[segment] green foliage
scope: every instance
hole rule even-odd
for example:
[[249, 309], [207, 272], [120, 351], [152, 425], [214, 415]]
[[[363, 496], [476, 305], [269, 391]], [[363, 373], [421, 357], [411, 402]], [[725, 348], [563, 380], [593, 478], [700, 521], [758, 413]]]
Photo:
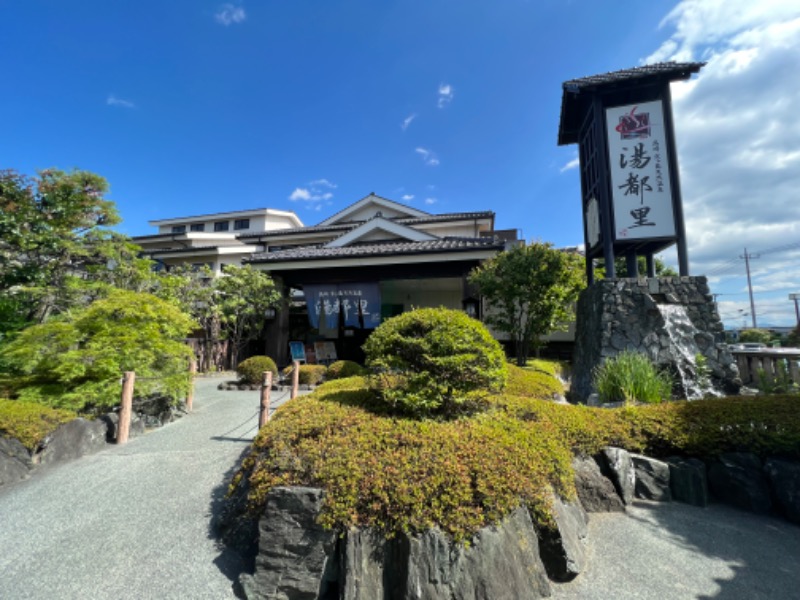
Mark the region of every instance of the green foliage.
[[272, 371], [273, 377], [277, 377], [278, 371], [276, 364], [270, 357], [264, 356], [253, 356], [240, 363], [236, 369], [237, 374], [243, 382], [251, 384], [258, 384], [262, 383], [263, 373], [266, 371]]
[[[654, 261], [655, 273], [657, 277], [676, 277], [680, 275], [673, 267], [669, 266], [659, 257], [654, 257]], [[617, 256], [614, 261], [616, 278], [627, 277], [627, 260], [625, 256]], [[646, 258], [643, 256], [637, 256], [637, 269], [640, 277], [645, 276], [647, 272], [646, 263]], [[599, 260], [595, 269], [595, 275], [597, 279], [605, 278], [604, 260]]]
[[670, 398], [673, 384], [670, 374], [665, 371], [659, 371], [648, 357], [640, 352], [624, 351], [615, 357], [611, 358], [594, 370], [593, 377], [593, 386], [597, 391], [602, 402], [616, 402], [623, 401], [627, 403], [636, 402], [657, 403]]
[[367, 370], [356, 362], [347, 360], [340, 360], [332, 363], [328, 368], [326, 375], [326, 379], [331, 380], [356, 376], [362, 376], [366, 374]]
[[50, 315], [67, 309], [82, 298], [81, 279], [75, 275], [91, 264], [106, 264], [105, 251], [120, 237], [104, 228], [120, 222], [113, 202], [103, 198], [109, 186], [102, 177], [88, 172], [75, 170], [69, 173], [55, 169], [40, 171], [36, 178], [28, 178], [12, 171], [0, 171], [0, 294], [22, 299], [26, 310], [15, 318], [30, 322], [42, 322]]
[[[298, 383], [302, 385], [318, 385], [326, 377], [327, 369], [326, 365], [304, 364], [299, 365]], [[289, 365], [283, 370], [282, 374], [287, 377], [291, 376], [293, 366]]]
[[551, 487], [568, 498], [575, 495], [571, 459], [574, 454], [594, 454], [608, 444], [658, 457], [677, 455], [706, 457], [737, 449], [752, 451], [762, 456], [777, 454], [800, 458], [800, 418], [795, 397], [732, 398], [674, 402], [609, 409], [562, 405], [534, 397], [535, 383], [544, 373], [511, 367], [507, 392], [491, 397], [491, 411], [453, 421], [409, 420], [368, 410], [374, 399], [365, 379], [356, 377], [326, 383], [313, 394], [284, 405], [256, 438], [252, 451], [233, 481], [232, 488], [248, 481], [251, 514], [262, 514], [267, 492], [277, 485], [317, 485], [327, 490], [321, 523], [342, 532], [351, 526], [373, 526], [390, 536], [399, 532], [418, 532], [435, 525], [458, 539], [466, 539], [478, 529], [501, 518], [525, 501], [539, 527], [552, 523], [546, 496]]
[[490, 305], [485, 318], [486, 322], [501, 331], [509, 333], [515, 339], [517, 366], [525, 366], [530, 346], [537, 351], [543, 344], [542, 338], [555, 331], [566, 329], [573, 314], [573, 306], [579, 292], [585, 285], [585, 270], [582, 256], [553, 249], [550, 243], [533, 242], [529, 245], [517, 245], [510, 250], [497, 255], [472, 271], [468, 280], [477, 286]]
[[136, 392], [139, 397], [161, 392], [176, 401], [186, 395], [189, 386], [188, 365], [192, 352], [182, 341], [195, 324], [176, 307], [149, 294], [112, 290], [107, 297], [96, 301], [86, 308], [26, 329], [2, 350], [2, 357], [15, 380], [14, 387], [18, 396], [56, 407], [63, 407], [81, 411], [106, 409], [119, 403], [121, 374], [125, 371], [136, 371]]
[[438, 414], [449, 416], [474, 403], [481, 392], [501, 390], [506, 383], [507, 371], [503, 350], [482, 323], [457, 310], [425, 308], [407, 312], [384, 322], [373, 332], [363, 347], [367, 358], [367, 365], [375, 374], [372, 379], [375, 388], [387, 404], [395, 411], [418, 416]]
[[771, 394], [798, 394], [800, 391], [800, 386], [792, 379], [788, 363], [789, 358], [777, 361], [775, 371], [770, 378], [762, 367], [757, 370], [758, 388], [762, 393]]
[[264, 325], [266, 308], [278, 306], [281, 296], [270, 276], [263, 271], [258, 270], [249, 265], [241, 267], [229, 265], [223, 268], [223, 276], [213, 280], [214, 289], [218, 299], [219, 320], [222, 335], [231, 341], [233, 348], [232, 364], [236, 364], [238, 355], [250, 340], [257, 338]]
[[772, 339], [772, 334], [768, 330], [751, 328], [741, 332], [739, 336], [739, 341], [742, 343], [762, 343], [766, 345], [769, 345]]
[[[542, 361], [538, 360], [535, 365], [523, 368], [508, 364], [508, 383], [505, 391], [507, 395], [533, 398], [550, 399], [564, 393], [564, 387], [557, 378], [554, 371], [558, 364], [552, 361]], [[529, 365], [535, 362], [529, 360]]]
[[62, 424], [77, 418], [76, 414], [72, 411], [49, 408], [36, 403], [14, 400], [0, 399], [0, 435], [15, 438], [21, 442], [28, 450], [33, 451], [44, 438]]

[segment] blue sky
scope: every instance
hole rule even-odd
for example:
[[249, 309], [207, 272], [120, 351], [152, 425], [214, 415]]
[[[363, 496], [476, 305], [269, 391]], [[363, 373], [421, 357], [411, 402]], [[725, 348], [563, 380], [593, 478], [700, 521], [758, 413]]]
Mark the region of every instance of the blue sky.
[[800, 8], [793, 2], [688, 1], [652, 2], [411, 0], [291, 1], [279, 0], [134, 2], [0, 0], [0, 64], [2, 70], [0, 166], [30, 174], [47, 167], [87, 169], [107, 177], [124, 221], [119, 230], [131, 235], [151, 233], [147, 220], [264, 206], [295, 211], [306, 224], [314, 224], [371, 192], [433, 212], [494, 209], [498, 228], [519, 228], [526, 239], [538, 238], [562, 246], [582, 243], [576, 148], [556, 146], [562, 81], [659, 60], [709, 60], [709, 65], [692, 83], [673, 88], [693, 274], [721, 272], [711, 280], [727, 324], [740, 324], [748, 306], [739, 254], [789, 246], [755, 260], [759, 324], [789, 324], [795, 320], [788, 292], [800, 292], [800, 127], [791, 109], [800, 102]]

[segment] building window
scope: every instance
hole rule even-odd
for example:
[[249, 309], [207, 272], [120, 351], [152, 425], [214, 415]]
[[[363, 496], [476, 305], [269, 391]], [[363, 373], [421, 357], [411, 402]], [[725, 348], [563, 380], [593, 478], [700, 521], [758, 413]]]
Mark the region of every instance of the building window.
[[174, 234], [185, 233], [186, 231], [186, 226], [184, 225], [175, 225], [177, 226], [172, 226], [171, 231]]
[[218, 222], [214, 222], [214, 230], [215, 232], [228, 231], [229, 229], [229, 221], [222, 221]]
[[250, 220], [248, 219], [239, 219], [234, 221], [234, 229], [236, 230], [240, 230], [249, 229], [250, 225]]
[[195, 232], [203, 232], [205, 229], [205, 224], [203, 223], [196, 223], [190, 225], [190, 231]]

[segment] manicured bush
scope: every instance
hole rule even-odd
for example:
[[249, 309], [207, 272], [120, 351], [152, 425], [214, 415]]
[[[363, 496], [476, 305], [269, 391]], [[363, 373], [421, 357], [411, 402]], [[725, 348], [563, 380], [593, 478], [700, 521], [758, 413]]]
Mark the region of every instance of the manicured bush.
[[361, 376], [366, 374], [366, 369], [354, 361], [344, 360], [339, 360], [329, 365], [326, 375], [326, 380], [332, 380], [356, 376]]
[[560, 381], [555, 377], [557, 363], [547, 363], [538, 359], [536, 367], [528, 367], [520, 368], [513, 364], [508, 364], [508, 381], [505, 391], [507, 395], [512, 395], [548, 399], [564, 394], [564, 388]]
[[388, 405], [397, 412], [420, 416], [439, 414], [451, 415], [479, 400], [479, 395], [499, 391], [505, 386], [507, 375], [506, 361], [501, 347], [482, 323], [457, 310], [425, 308], [404, 313], [381, 324], [368, 339], [363, 348], [367, 357], [367, 365], [375, 374], [372, 379], [373, 386]]
[[189, 362], [193, 355], [184, 340], [196, 324], [174, 305], [149, 294], [114, 289], [106, 297], [95, 301], [87, 307], [27, 328], [2, 348], [2, 357], [13, 385], [12, 393], [21, 399], [82, 412], [102, 412], [119, 403], [121, 374], [133, 370], [136, 374], [136, 396], [143, 397], [158, 394], [169, 397], [176, 403], [185, 397], [190, 387]]
[[[307, 364], [301, 364], [299, 367], [298, 383], [301, 385], [319, 385], [326, 376], [327, 368], [325, 365]], [[290, 365], [283, 369], [282, 374], [286, 377], [290, 377], [294, 366]]]
[[13, 400], [0, 399], [0, 435], [15, 438], [21, 442], [28, 450], [33, 451], [42, 439], [62, 424], [77, 418], [77, 414], [71, 411], [59, 409], [53, 409], [36, 403]]
[[261, 384], [264, 371], [272, 371], [273, 377], [277, 377], [278, 371], [276, 364], [270, 357], [258, 355], [249, 358], [239, 363], [236, 369], [237, 374], [242, 382], [250, 384]]
[[602, 402], [632, 402], [657, 403], [670, 398], [673, 385], [672, 376], [666, 371], [658, 370], [651, 360], [644, 354], [630, 351], [624, 351], [596, 368], [593, 374], [593, 384]]
[[[250, 513], [261, 515], [270, 488], [281, 485], [315, 485], [326, 490], [321, 522], [340, 532], [351, 526], [373, 526], [390, 536], [399, 532], [417, 532], [435, 526], [459, 539], [467, 539], [481, 527], [501, 519], [522, 501], [528, 505], [539, 528], [552, 525], [547, 496], [551, 487], [569, 499], [575, 496], [571, 459], [574, 453], [594, 454], [608, 444], [657, 457], [676, 455], [707, 457], [733, 450], [748, 450], [763, 456], [778, 454], [800, 459], [800, 413], [795, 396], [714, 399], [692, 402], [682, 401], [608, 409], [563, 405], [525, 395], [497, 394], [490, 399], [491, 410], [459, 420], [443, 421], [400, 419], [365, 409], [375, 397], [363, 378], [357, 377], [325, 383], [316, 392], [285, 404], [259, 433], [230, 489], [247, 486]], [[510, 384], [520, 390], [534, 389], [525, 382], [539, 376], [523, 369], [511, 369]]]

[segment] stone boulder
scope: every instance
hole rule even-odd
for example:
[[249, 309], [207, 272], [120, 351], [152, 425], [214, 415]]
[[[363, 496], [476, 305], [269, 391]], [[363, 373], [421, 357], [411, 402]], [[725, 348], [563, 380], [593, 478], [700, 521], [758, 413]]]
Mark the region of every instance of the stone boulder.
[[695, 458], [686, 459], [679, 457], [669, 457], [666, 461], [669, 466], [670, 489], [674, 500], [696, 506], [704, 507], [708, 505], [709, 499], [706, 466], [704, 462]]
[[721, 502], [756, 513], [765, 514], [769, 512], [772, 505], [769, 488], [763, 473], [761, 462], [758, 457], [750, 453], [733, 452], [721, 455], [718, 459], [711, 463], [708, 470], [708, 481], [710, 490], [714, 497]]
[[385, 598], [396, 600], [531, 600], [550, 596], [550, 587], [539, 554], [536, 532], [526, 507], [520, 507], [498, 525], [482, 528], [472, 539], [468, 547], [455, 543], [436, 528], [415, 536], [400, 535], [390, 541], [373, 532], [353, 530], [348, 532], [341, 571], [343, 577], [342, 600], [371, 600]]
[[635, 454], [631, 454], [631, 458], [635, 469], [635, 493], [638, 498], [659, 501], [671, 501], [670, 480], [670, 468], [668, 464], [662, 461], [641, 455]]
[[777, 458], [772, 458], [767, 460], [764, 466], [764, 471], [771, 485], [773, 498], [778, 509], [789, 521], [800, 524], [800, 463]]
[[611, 481], [603, 475], [596, 461], [589, 457], [574, 457], [572, 464], [575, 474], [575, 483], [578, 497], [585, 511], [589, 513], [596, 512], [624, 512], [625, 508]]
[[625, 505], [629, 505], [633, 502], [635, 490], [636, 479], [634, 466], [629, 452], [620, 448], [610, 447], [606, 447], [601, 450], [600, 457], [600, 461], [601, 472], [611, 480], [617, 492]]
[[99, 451], [106, 446], [107, 429], [105, 422], [98, 420], [90, 421], [78, 418], [63, 424], [43, 439], [33, 458], [34, 463], [45, 465], [69, 460]]
[[[116, 411], [100, 416], [107, 429], [106, 438], [107, 443], [115, 443], [116, 441], [119, 422], [119, 415]], [[146, 424], [145, 419], [141, 418], [138, 414], [133, 413], [131, 417], [131, 422], [129, 430], [129, 439], [143, 435], [146, 429]]]
[[245, 576], [240, 579], [243, 590], [248, 600], [258, 599], [271, 600], [313, 600], [338, 597], [338, 583], [337, 562], [335, 554], [337, 537], [335, 532], [324, 529], [317, 521], [324, 495], [321, 489], [302, 487], [275, 487], [268, 493], [265, 512], [259, 523], [259, 552], [256, 558], [255, 574], [251, 577]]
[[30, 470], [32, 466], [30, 454], [20, 441], [14, 438], [0, 436], [0, 485], [11, 483], [27, 478]]
[[539, 551], [548, 576], [552, 580], [562, 582], [572, 580], [583, 571], [586, 563], [586, 541], [588, 534], [588, 516], [579, 501], [568, 502], [564, 500], [554, 493], [551, 497], [553, 513], [556, 526], [554, 530], [544, 528], [539, 530]]

